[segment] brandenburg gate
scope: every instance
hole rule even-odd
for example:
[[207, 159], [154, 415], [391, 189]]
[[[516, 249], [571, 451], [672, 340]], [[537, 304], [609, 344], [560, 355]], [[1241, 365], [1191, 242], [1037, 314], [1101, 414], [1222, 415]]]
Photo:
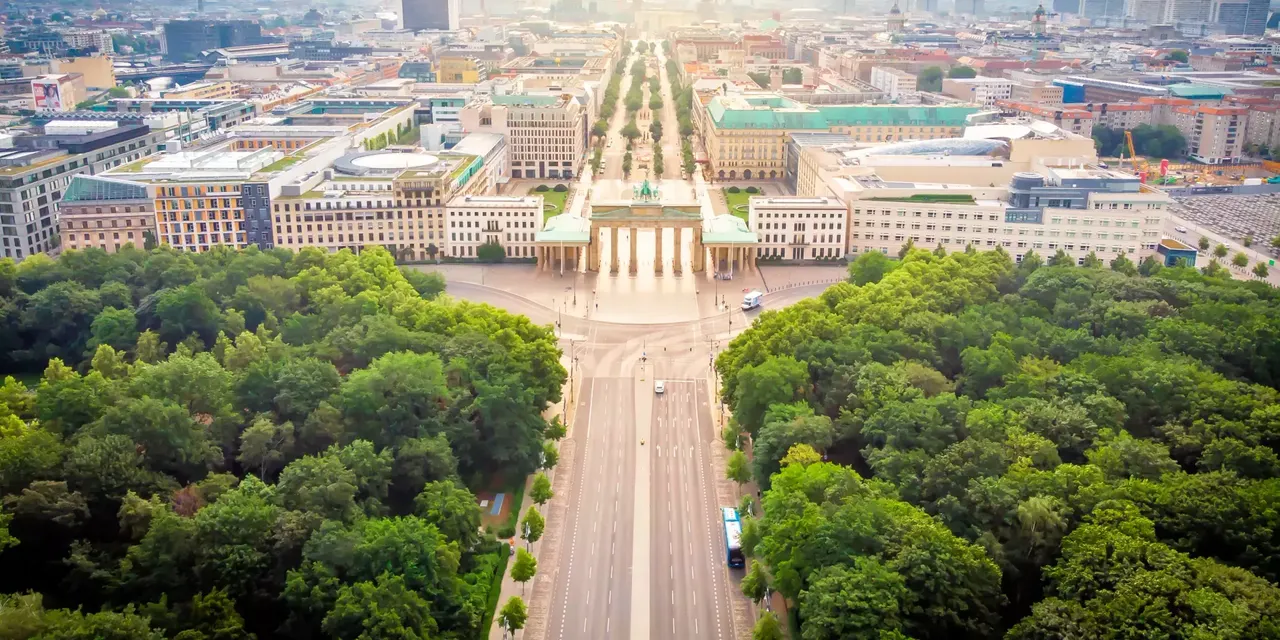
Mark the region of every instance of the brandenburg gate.
[[631, 190], [631, 200], [620, 199], [591, 201], [589, 219], [566, 214], [552, 218], [545, 229], [537, 235], [539, 267], [544, 268], [577, 270], [578, 258], [586, 251], [586, 269], [602, 272], [602, 232], [607, 231], [609, 273], [617, 275], [620, 268], [619, 230], [626, 229], [629, 245], [629, 271], [633, 276], [638, 270], [638, 231], [651, 228], [655, 233], [653, 264], [656, 274], [662, 274], [664, 267], [663, 251], [665, 230], [670, 228], [674, 235], [672, 264], [674, 273], [680, 274], [683, 267], [683, 236], [687, 228], [691, 234], [691, 265], [694, 272], [705, 272], [708, 251], [712, 257], [714, 270], [727, 273], [754, 269], [756, 237], [740, 219], [730, 215], [721, 215], [705, 221], [701, 206], [696, 202], [663, 202], [663, 193], [647, 181]]
[[588, 269], [601, 271], [601, 254], [600, 231], [607, 228], [610, 247], [609, 273], [616, 274], [619, 270], [619, 229], [628, 228], [630, 251], [629, 270], [634, 274], [637, 269], [637, 232], [641, 229], [653, 229], [656, 235], [654, 263], [656, 272], [661, 273], [663, 268], [663, 237], [665, 228], [672, 228], [675, 235], [673, 265], [676, 274], [682, 269], [682, 236], [685, 228], [692, 229], [692, 264], [694, 272], [703, 271], [702, 214], [697, 203], [673, 205], [661, 203], [661, 192], [647, 181], [634, 188], [632, 202], [605, 202], [592, 204], [590, 219], [592, 241], [588, 248]]

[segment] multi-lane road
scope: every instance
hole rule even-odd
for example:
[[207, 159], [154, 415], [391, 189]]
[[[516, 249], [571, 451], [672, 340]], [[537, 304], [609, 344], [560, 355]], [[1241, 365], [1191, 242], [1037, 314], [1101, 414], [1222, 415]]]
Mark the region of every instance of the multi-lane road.
[[636, 526], [634, 517], [635, 497], [632, 482], [639, 448], [635, 425], [635, 386], [631, 378], [615, 377], [586, 378], [581, 391], [583, 401], [574, 429], [577, 459], [572, 466], [577, 476], [569, 478], [570, 504], [565, 525], [570, 528], [559, 553], [562, 563], [553, 594], [547, 638], [602, 638], [625, 637], [630, 624], [632, 547]]
[[706, 379], [665, 380], [666, 392], [654, 400], [652, 450], [653, 472], [651, 482], [653, 525], [651, 529], [650, 595], [651, 637], [674, 638], [732, 638], [729, 571], [726, 566], [724, 542], [710, 461], [710, 447], [715, 446], [715, 432], [708, 403], [710, 398]]
[[[542, 325], [558, 322], [562, 348], [576, 359], [576, 374], [581, 377], [574, 416], [554, 483], [560, 519], [548, 527], [561, 527], [533, 586], [530, 623], [525, 633], [528, 640], [625, 639], [731, 640], [749, 634], [749, 606], [736, 587], [741, 571], [727, 568], [720, 508], [734, 503], [732, 490], [725, 490], [717, 460], [723, 459], [712, 409], [714, 384], [710, 367], [713, 346], [746, 327], [754, 317], [735, 310], [683, 322], [645, 323], [646, 308], [638, 304], [630, 315], [634, 323], [605, 322], [559, 313], [513, 293], [469, 283], [449, 281], [450, 295], [506, 308]], [[664, 119], [667, 175], [678, 175], [679, 147], [674, 108], [666, 79], [660, 75], [665, 108], [653, 116]], [[620, 107], [609, 128], [604, 179], [621, 179], [621, 160], [626, 144], [619, 131], [630, 117]], [[819, 293], [822, 285], [766, 295], [766, 306], [775, 308]], [[593, 176], [582, 176], [572, 210], [583, 213]], [[631, 57], [621, 84], [623, 95], [629, 86]], [[654, 382], [665, 382], [665, 393], [655, 394]], [[696, 287], [669, 295], [696, 295]], [[642, 269], [639, 278], [656, 278]]]

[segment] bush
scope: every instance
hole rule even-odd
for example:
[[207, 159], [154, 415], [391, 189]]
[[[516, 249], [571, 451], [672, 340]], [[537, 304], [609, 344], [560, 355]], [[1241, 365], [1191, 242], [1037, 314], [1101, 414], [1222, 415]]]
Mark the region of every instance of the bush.
[[567, 186], [563, 184], [557, 184], [553, 189], [555, 192], [562, 193], [568, 190]]
[[760, 191], [756, 188], [758, 187], [750, 186], [745, 189], [746, 193], [751, 194], [755, 194], [759, 192]]
[[726, 193], [736, 194], [740, 193], [740, 189], [735, 186], [731, 186], [726, 189]]
[[501, 244], [494, 241], [482, 243], [476, 250], [476, 259], [481, 262], [492, 263], [502, 262], [506, 256], [505, 250]]
[[516, 531], [516, 526], [512, 524], [505, 524], [497, 530], [496, 537], [500, 540], [506, 540], [515, 537]]
[[540, 193], [543, 193], [549, 191], [549, 187], [547, 185], [543, 184], [544, 185], [539, 185], [535, 190]]

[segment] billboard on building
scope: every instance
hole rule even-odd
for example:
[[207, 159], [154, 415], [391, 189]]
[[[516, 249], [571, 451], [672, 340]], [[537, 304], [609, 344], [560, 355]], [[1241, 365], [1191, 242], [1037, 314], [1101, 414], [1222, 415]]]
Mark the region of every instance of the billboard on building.
[[50, 110], [61, 111], [65, 110], [60, 82], [58, 78], [36, 78], [32, 83], [36, 110]]

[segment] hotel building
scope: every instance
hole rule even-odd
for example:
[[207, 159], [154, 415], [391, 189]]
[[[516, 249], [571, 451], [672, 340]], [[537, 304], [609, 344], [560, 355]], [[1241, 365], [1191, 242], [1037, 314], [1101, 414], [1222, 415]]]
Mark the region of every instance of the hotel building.
[[786, 167], [785, 148], [792, 132], [814, 131], [846, 134], [858, 143], [949, 138], [961, 135], [968, 116], [980, 110], [974, 106], [857, 105], [830, 105], [808, 106], [774, 94], [715, 96], [705, 106], [694, 110], [695, 125], [702, 133], [708, 157], [708, 169], [718, 180], [753, 179], [757, 178], [774, 179], [784, 176]]
[[951, 252], [970, 246], [985, 250], [1002, 247], [1018, 261], [1031, 249], [1046, 259], [1061, 250], [1081, 264], [1090, 251], [1105, 261], [1123, 254], [1136, 261], [1157, 247], [1170, 198], [1160, 190], [1141, 184], [1135, 175], [1095, 168], [1049, 168], [1045, 174], [1017, 173], [1006, 188], [981, 188], [964, 185], [888, 183], [874, 179], [858, 179], [851, 185], [849, 251], [852, 256], [870, 251], [895, 254], [909, 239], [922, 248], [940, 246]]
[[76, 175], [72, 178], [59, 205], [62, 249], [100, 248], [108, 253], [115, 253], [128, 244], [141, 249], [149, 242], [155, 242], [155, 218], [152, 199], [143, 185], [99, 176]]

